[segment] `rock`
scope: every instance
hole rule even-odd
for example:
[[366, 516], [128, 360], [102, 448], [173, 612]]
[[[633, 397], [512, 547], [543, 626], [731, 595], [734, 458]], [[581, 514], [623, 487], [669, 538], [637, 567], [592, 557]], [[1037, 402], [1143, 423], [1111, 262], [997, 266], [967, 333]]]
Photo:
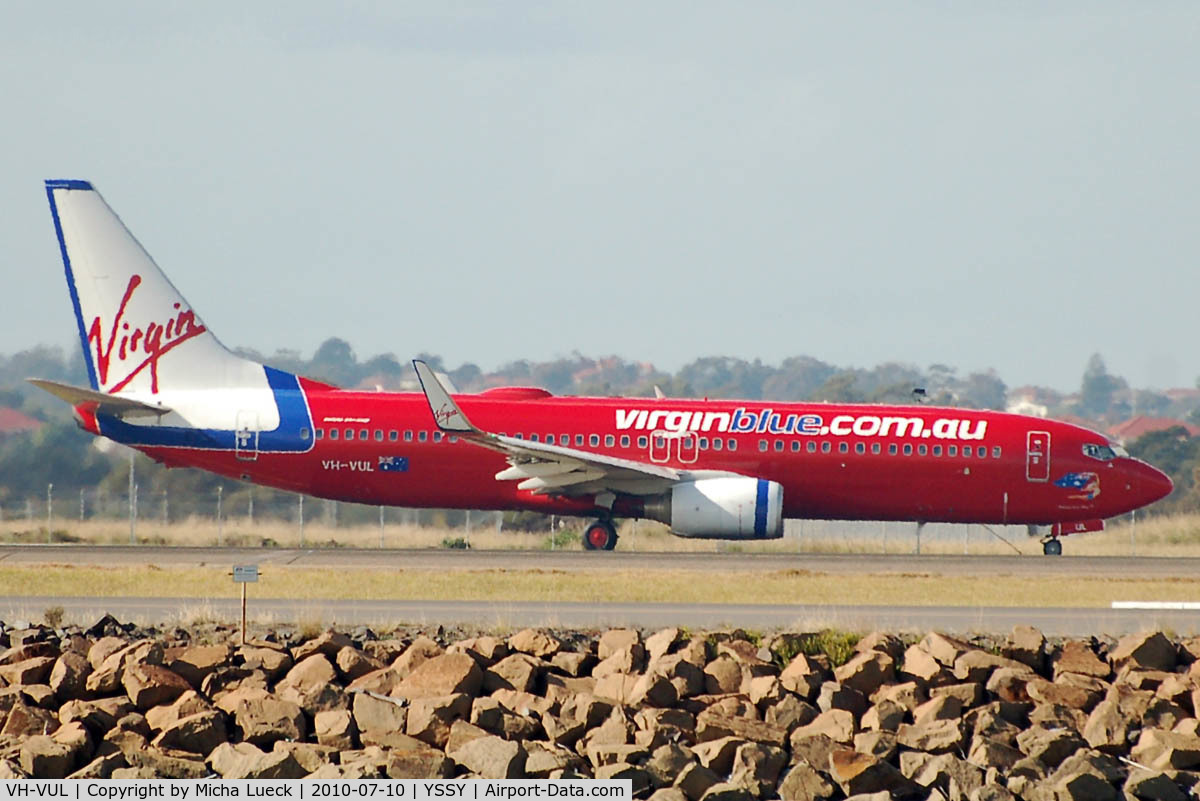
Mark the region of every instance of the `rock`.
[[387, 753], [387, 759], [385, 767], [386, 775], [392, 779], [435, 779], [452, 777], [454, 770], [454, 763], [443, 752], [409, 736], [404, 742], [392, 746]]
[[899, 797], [914, 791], [912, 783], [907, 779], [892, 765], [873, 756], [859, 753], [850, 749], [838, 749], [830, 755], [829, 774], [847, 796], [860, 793], [887, 792]]
[[444, 649], [428, 637], [419, 636], [391, 663], [391, 668], [403, 679], [424, 661], [444, 653]]
[[335, 654], [335, 665], [340, 675], [347, 681], [353, 681], [375, 671], [383, 669], [387, 666], [368, 656], [352, 646], [345, 646]]
[[332, 759], [337, 758], [335, 749], [328, 747], [309, 743], [285, 741], [281, 740], [275, 742], [272, 747], [272, 753], [286, 753], [291, 755], [303, 769], [309, 773], [315, 771]]
[[479, 691], [482, 684], [482, 672], [474, 660], [465, 654], [446, 653], [425, 660], [403, 679], [393, 692], [395, 696], [411, 699], [425, 697], [451, 695], [461, 693], [476, 695]]
[[940, 678], [948, 673], [946, 667], [919, 645], [914, 645], [905, 650], [900, 670], [901, 676], [912, 680], [923, 686], [939, 683]]
[[1036, 726], [1020, 733], [1016, 738], [1018, 747], [1025, 754], [1038, 760], [1049, 768], [1055, 768], [1068, 756], [1086, 745], [1075, 732], [1063, 729], [1049, 730]]
[[638, 677], [629, 693], [629, 703], [633, 706], [669, 707], [675, 704], [679, 697], [676, 687], [668, 678], [658, 675], [645, 674]]
[[[95, 757], [91, 762], [66, 777], [70, 779], [109, 779], [115, 769], [126, 767], [125, 757], [119, 751]], [[1, 775], [0, 778], [12, 778]]]
[[926, 652], [942, 665], [948, 668], [952, 668], [959, 657], [964, 653], [974, 649], [968, 643], [936, 632], [931, 632], [924, 637], [918, 645], [920, 649]]
[[524, 743], [527, 754], [525, 773], [527, 778], [549, 778], [552, 773], [569, 770], [578, 771], [584, 767], [584, 762], [580, 757], [568, 748], [538, 741]]
[[960, 721], [956, 719], [936, 719], [914, 724], [901, 724], [896, 731], [897, 742], [901, 745], [915, 750], [936, 753], [959, 749], [964, 744]]
[[491, 693], [499, 689], [515, 690], [525, 692], [531, 690], [535, 685], [542, 668], [542, 662], [524, 653], [517, 653], [501, 659], [483, 672], [482, 686], [485, 693]]
[[687, 797], [680, 789], [673, 787], [662, 787], [658, 789], [649, 797], [650, 801], [687, 801]]
[[20, 701], [16, 701], [9, 711], [3, 725], [0, 729], [0, 735], [12, 737], [28, 736], [53, 733], [59, 726], [59, 722], [52, 712], [40, 708], [29, 706]]
[[519, 743], [504, 740], [495, 736], [489, 735], [468, 741], [455, 751], [448, 753], [449, 757], [467, 769], [483, 778], [494, 779], [523, 778], [527, 754]]
[[337, 673], [329, 659], [322, 653], [314, 653], [294, 665], [276, 686], [276, 692], [280, 698], [296, 704], [312, 715], [321, 710], [345, 706], [345, 699], [336, 684]]
[[577, 677], [583, 675], [590, 670], [596, 661], [594, 656], [588, 653], [572, 652], [557, 652], [551, 658], [551, 665], [569, 676]]
[[699, 743], [731, 736], [746, 740], [769, 744], [779, 747], [785, 745], [789, 733], [784, 729], [764, 722], [742, 717], [706, 713], [697, 717], [696, 737]]
[[1068, 799], [1082, 801], [1116, 801], [1119, 797], [1117, 792], [1113, 785], [1091, 773], [1080, 773], [1061, 778], [1054, 782], [1052, 789], [1055, 799]]
[[1121, 711], [1119, 703], [1116, 699], [1102, 701], [1094, 707], [1082, 730], [1083, 737], [1091, 747], [1112, 753], [1122, 751], [1128, 747], [1127, 736], [1130, 722]]
[[1067, 640], [1063, 645], [1061, 649], [1052, 659], [1053, 674], [1056, 681], [1062, 673], [1072, 673], [1106, 679], [1111, 675], [1111, 668], [1107, 663], [1099, 659], [1087, 643], [1077, 640]]
[[1121, 639], [1109, 655], [1110, 662], [1116, 668], [1131, 666], [1145, 670], [1174, 671], [1178, 658], [1178, 651], [1175, 645], [1160, 631], [1128, 635]]
[[816, 702], [817, 707], [822, 711], [827, 711], [831, 709], [842, 709], [850, 712], [857, 718], [864, 714], [868, 705], [866, 697], [856, 689], [833, 682], [825, 682], [821, 687]]
[[147, 747], [142, 749], [127, 751], [123, 754], [129, 766], [138, 769], [140, 777], [153, 777], [171, 779], [198, 779], [206, 776], [209, 772], [204, 761], [187, 752], [176, 750], [167, 750], [154, 747]]
[[[697, 762], [692, 762], [685, 765], [676, 778], [674, 786], [682, 792], [689, 801], [699, 801], [709, 789], [721, 781], [721, 776], [716, 772], [708, 767]], [[729, 760], [732, 762], [732, 755]]]
[[257, 746], [268, 746], [278, 740], [303, 740], [307, 733], [307, 722], [302, 709], [295, 703], [272, 696], [240, 701], [231, 711], [237, 726], [241, 728], [244, 742]]
[[407, 734], [439, 748], [445, 748], [448, 740], [451, 726], [455, 721], [469, 718], [472, 710], [471, 697], [465, 694], [457, 694], [446, 696], [419, 698], [410, 703], [405, 730]]
[[0, 665], [0, 682], [12, 685], [27, 685], [44, 683], [55, 664], [56, 658], [48, 656], [31, 658], [10, 664]]
[[1075, 674], [1065, 674], [1054, 683], [1038, 678], [1033, 678], [1026, 683], [1024, 690], [1029, 699], [1040, 705], [1062, 706], [1078, 710], [1085, 713], [1093, 707], [1104, 694], [1103, 689], [1095, 686], [1080, 686], [1080, 683], [1067, 678]]
[[702, 797], [703, 801], [752, 801], [755, 797], [745, 786], [732, 782], [719, 782], [709, 788]]
[[780, 798], [784, 801], [824, 801], [833, 797], [836, 788], [824, 776], [807, 763], [801, 762], [792, 766], [778, 784], [777, 791]]
[[243, 662], [243, 666], [249, 669], [262, 669], [270, 679], [274, 680], [285, 674], [293, 667], [295, 663], [290, 653], [282, 649], [264, 646], [255, 646], [247, 645], [239, 649], [238, 653]]
[[163, 655], [163, 664], [168, 668], [185, 679], [194, 689], [200, 689], [205, 677], [219, 668], [228, 664], [230, 657], [230, 648], [224, 644], [214, 646], [190, 646], [165, 649]]
[[191, 685], [180, 675], [160, 665], [144, 663], [134, 663], [127, 666], [123, 672], [122, 682], [127, 695], [137, 708], [144, 711], [158, 705], [172, 702], [185, 692], [191, 690]]
[[1044, 664], [1045, 636], [1037, 629], [1030, 626], [1016, 625], [1001, 650], [1002, 655], [1029, 666], [1035, 671], [1041, 671]]
[[747, 741], [731, 736], [710, 741], [699, 743], [694, 746], [693, 751], [701, 764], [719, 774], [726, 775], [730, 772], [737, 749]]
[[360, 732], [373, 731], [404, 731], [407, 720], [407, 703], [402, 699], [397, 699], [365, 692], [352, 693], [352, 712], [356, 727]]
[[891, 760], [897, 749], [898, 743], [896, 733], [891, 731], [871, 730], [858, 733], [853, 739], [854, 751], [875, 756], [885, 760]]
[[214, 771], [226, 779], [295, 779], [304, 777], [307, 773], [290, 753], [282, 752], [265, 753], [251, 743], [244, 742], [235, 744], [223, 743], [215, 748], [209, 756], [207, 761]]
[[1187, 801], [1188, 797], [1179, 786], [1162, 773], [1158, 772], [1135, 769], [1128, 777], [1123, 786], [1124, 792], [1127, 798], [1142, 799], [1146, 801]]
[[508, 639], [507, 643], [509, 648], [514, 651], [527, 654], [539, 658], [551, 657], [560, 651], [563, 644], [557, 639], [545, 632], [533, 629], [524, 629]]
[[64, 701], [81, 698], [86, 691], [86, 680], [92, 669], [87, 657], [74, 651], [65, 651], [55, 662], [49, 674], [49, 685], [59, 700]]
[[835, 742], [850, 743], [855, 732], [854, 715], [846, 710], [832, 709], [818, 715], [811, 723], [795, 728], [791, 735], [791, 742], [816, 735], [826, 735]]
[[743, 677], [743, 673], [741, 665], [729, 656], [722, 655], [708, 663], [703, 670], [705, 678], [705, 692], [709, 694], [718, 694], [735, 693], [740, 690]]
[[173, 703], [154, 707], [148, 710], [145, 715], [146, 721], [150, 729], [156, 732], [161, 731], [184, 717], [211, 710], [212, 706], [201, 696], [193, 690], [188, 690], [180, 695]]
[[1141, 733], [1137, 743], [1130, 752], [1130, 758], [1134, 761], [1150, 768], [1159, 770], [1176, 769], [1187, 769], [1200, 765], [1200, 737], [1153, 729], [1145, 729]]
[[1032, 677], [1033, 673], [1025, 664], [1004, 657], [995, 655], [983, 650], [971, 650], [962, 654], [956, 659], [953, 670], [955, 677], [964, 682], [971, 682], [986, 684], [992, 672], [998, 669], [1005, 669], [1028, 672]]
[[785, 689], [796, 694], [801, 698], [809, 701], [813, 700], [828, 675], [824, 669], [815, 661], [803, 654], [798, 654], [781, 673], [779, 677], [781, 683]]
[[1008, 744], [986, 737], [977, 736], [972, 741], [967, 758], [968, 762], [981, 768], [995, 768], [1003, 770], [1010, 768], [1023, 758], [1023, 754], [1016, 748]]
[[[959, 701], [963, 710], [983, 703], [985, 699], [984, 685], [977, 682], [962, 682], [964, 683], [948, 684], [930, 688], [929, 694], [931, 698], [946, 696], [952, 696]], [[991, 675], [994, 680], [996, 673], [1005, 673], [1011, 670], [1007, 668], [999, 668]], [[1022, 668], [1025, 676], [1032, 675], [1029, 671]]]
[[939, 720], [958, 719], [962, 714], [962, 703], [957, 697], [950, 695], [934, 697], [912, 710], [913, 723], [920, 724]]
[[864, 729], [873, 730], [884, 730], [894, 732], [904, 720], [907, 712], [904, 708], [892, 701], [884, 700], [869, 708], [861, 719], [861, 724]]
[[40, 779], [62, 779], [74, 770], [75, 755], [71, 748], [56, 741], [48, 735], [35, 735], [28, 738], [20, 745], [19, 762], [21, 770], [31, 778]]
[[963, 795], [973, 792], [984, 784], [984, 771], [974, 765], [951, 754], [941, 754], [925, 762], [911, 777], [916, 784], [929, 788], [933, 787], [942, 788], [956, 787], [958, 792]]
[[224, 715], [216, 710], [207, 710], [181, 718], [166, 726], [152, 742], [153, 746], [162, 749], [177, 749], [203, 755], [207, 755], [219, 745], [225, 742], [227, 737]]
[[986, 684], [986, 690], [999, 700], [1015, 703], [1027, 703], [1030, 699], [1027, 687], [1030, 680], [1040, 680], [1031, 672], [1027, 669], [999, 668], [992, 672]]
[[790, 732], [800, 725], [805, 725], [815, 719], [819, 712], [816, 708], [789, 692], [779, 701], [771, 705], [766, 709], [764, 717], [765, 722], [782, 728]]
[[641, 641], [640, 633], [633, 629], [610, 629], [602, 634], [597, 642], [597, 656], [602, 662], [622, 650], [631, 652], [636, 660], [643, 660], [645, 653]]
[[312, 639], [308, 640], [292, 649], [293, 658], [297, 664], [312, 656], [319, 653], [330, 659], [335, 659], [339, 651], [347, 647], [353, 648], [353, 641], [345, 634], [331, 630], [327, 631]]
[[353, 715], [349, 710], [341, 709], [319, 711], [314, 717], [314, 734], [319, 744], [341, 750], [353, 749], [358, 729]]
[[883, 701], [891, 701], [910, 711], [929, 699], [929, 694], [925, 688], [913, 681], [906, 681], [896, 684], [883, 686], [868, 700], [877, 704]]

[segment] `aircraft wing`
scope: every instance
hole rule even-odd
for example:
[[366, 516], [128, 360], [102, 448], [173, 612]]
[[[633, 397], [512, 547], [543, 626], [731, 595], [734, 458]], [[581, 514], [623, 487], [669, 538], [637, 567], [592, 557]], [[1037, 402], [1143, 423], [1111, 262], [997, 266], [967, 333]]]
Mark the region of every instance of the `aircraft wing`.
[[434, 373], [424, 361], [414, 360], [414, 366], [439, 430], [461, 437], [464, 441], [506, 454], [510, 467], [496, 474], [497, 480], [519, 480], [518, 488], [540, 494], [575, 495], [613, 493], [647, 495], [661, 493], [681, 479], [679, 471], [668, 467], [598, 454], [573, 448], [525, 440], [483, 431], [472, 424], [443, 387]]
[[155, 416], [160, 417], [171, 412], [171, 408], [165, 406], [148, 404], [129, 398], [71, 385], [43, 379], [26, 379], [32, 384], [42, 389], [74, 406], [86, 403], [94, 403], [96, 412], [103, 414], [122, 418]]

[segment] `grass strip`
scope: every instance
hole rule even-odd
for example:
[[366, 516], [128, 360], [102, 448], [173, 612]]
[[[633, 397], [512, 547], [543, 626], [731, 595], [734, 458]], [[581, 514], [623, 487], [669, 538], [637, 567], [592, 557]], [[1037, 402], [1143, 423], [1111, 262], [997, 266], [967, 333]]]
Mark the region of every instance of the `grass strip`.
[[[1003, 576], [952, 577], [917, 574], [844, 576], [797, 570], [717, 573], [699, 583], [694, 573], [665, 570], [608, 571], [601, 575], [551, 570], [354, 571], [268, 566], [250, 591], [259, 598], [358, 600], [430, 600], [553, 601], [740, 604], [849, 604], [864, 605], [1108, 607], [1113, 600], [1200, 601], [1200, 579], [1149, 580], [1133, 578], [1056, 578], [1052, 580]], [[0, 596], [217, 598], [238, 595], [227, 568], [83, 567], [53, 566], [0, 568]]]

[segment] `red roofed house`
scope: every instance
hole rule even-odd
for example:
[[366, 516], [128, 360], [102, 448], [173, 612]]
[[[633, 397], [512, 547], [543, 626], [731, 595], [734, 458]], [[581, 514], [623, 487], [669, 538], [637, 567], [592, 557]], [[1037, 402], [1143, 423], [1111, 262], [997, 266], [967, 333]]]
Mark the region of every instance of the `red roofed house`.
[[1130, 419], [1114, 425], [1109, 428], [1107, 433], [1121, 444], [1131, 442], [1148, 433], [1165, 430], [1176, 426], [1183, 427], [1192, 438], [1200, 434], [1200, 427], [1190, 424], [1178, 419], [1141, 416], [1137, 416]]
[[36, 431], [41, 428], [42, 422], [14, 409], [6, 407], [0, 407], [0, 438], [19, 433]]

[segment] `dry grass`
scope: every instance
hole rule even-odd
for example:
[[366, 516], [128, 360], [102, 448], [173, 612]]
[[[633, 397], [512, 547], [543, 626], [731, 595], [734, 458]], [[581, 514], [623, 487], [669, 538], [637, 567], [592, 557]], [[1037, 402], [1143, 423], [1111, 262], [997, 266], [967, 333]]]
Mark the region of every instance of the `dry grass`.
[[[444, 540], [466, 538], [473, 548], [527, 550], [549, 549], [549, 533], [497, 532], [494, 526], [477, 525], [470, 531], [388, 522], [382, 530], [376, 525], [334, 527], [321, 522], [305, 523], [303, 534], [294, 522], [226, 520], [220, 530], [211, 518], [195, 518], [169, 525], [152, 519], [139, 520], [136, 531], [138, 543], [152, 545], [341, 548], [441, 548]], [[789, 521], [789, 536], [779, 540], [749, 541], [694, 540], [671, 535], [665, 526], [651, 521], [625, 521], [620, 527], [619, 551], [649, 552], [880, 553], [912, 553], [916, 548], [915, 523], [887, 523], [887, 537], [879, 536], [885, 524], [814, 521]], [[1200, 557], [1200, 514], [1117, 521], [1105, 532], [1070, 536], [1063, 541], [1067, 553], [1073, 555]], [[923, 554], [1014, 554], [1014, 549], [1025, 554], [1041, 554], [1041, 543], [1019, 527], [940, 527], [930, 526], [922, 540]], [[23, 520], [0, 521], [0, 542], [76, 542], [119, 545], [129, 543], [129, 522], [117, 520], [60, 521], [49, 538], [45, 526], [26, 527]], [[564, 529], [579, 531], [582, 521], [567, 520]], [[579, 549], [577, 538], [562, 547]], [[988, 532], [1000, 533], [1007, 543]]]
[[[1194, 600], [1200, 596], [1200, 578], [1171, 580], [1064, 578], [1060, 579], [906, 574], [851, 576], [792, 570], [760, 572], [742, 571], [723, 573], [712, 581], [696, 582], [694, 573], [668, 570], [606, 571], [602, 578], [586, 572], [537, 569], [357, 571], [349, 582], [345, 570], [271, 567], [260, 574], [260, 581], [250, 589], [253, 597], [286, 599], [552, 601], [742, 604], [755, 603], [991, 606], [1108, 607], [1113, 600]], [[68, 597], [74, 596], [198, 598], [237, 597], [238, 591], [224, 568], [159, 569], [152, 567], [109, 568], [49, 566], [34, 568], [0, 568], [0, 584], [6, 595]], [[204, 620], [211, 611], [201, 602], [188, 616]]]

